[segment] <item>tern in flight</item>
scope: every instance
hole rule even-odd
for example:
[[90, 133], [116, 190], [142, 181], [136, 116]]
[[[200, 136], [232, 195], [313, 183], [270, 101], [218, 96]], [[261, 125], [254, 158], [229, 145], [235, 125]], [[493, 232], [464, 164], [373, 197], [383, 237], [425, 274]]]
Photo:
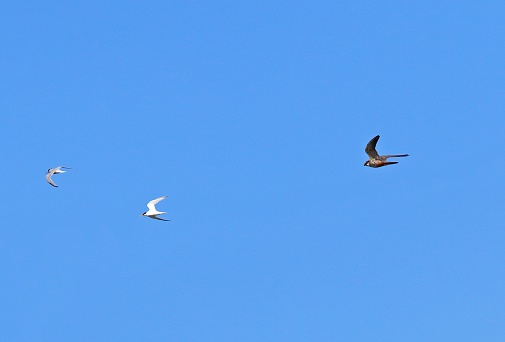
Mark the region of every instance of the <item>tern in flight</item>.
[[53, 174], [57, 174], [67, 172], [63, 170], [60, 169], [70, 169], [72, 168], [61, 166], [59, 166], [55, 168], [48, 169], [46, 176], [46, 181], [51, 185], [55, 187], [58, 187], [52, 180], [51, 178]]
[[163, 196], [158, 198], [157, 198], [148, 202], [147, 206], [149, 210], [140, 215], [142, 216], [146, 216], [151, 218], [154, 219], [165, 221], [171, 221], [162, 218], [156, 217], [161, 214], [165, 214], [167, 212], [161, 212], [156, 209], [155, 206], [157, 203], [167, 198], [167, 196]]
[[408, 154], [388, 155], [380, 156], [376, 150], [376, 145], [380, 137], [381, 136], [377, 135], [369, 141], [369, 142], [366, 146], [365, 151], [370, 158], [364, 164], [364, 166], [368, 166], [374, 168], [380, 167], [393, 164], [397, 164], [399, 162], [388, 162], [387, 159], [394, 157], [404, 157], [409, 156]]

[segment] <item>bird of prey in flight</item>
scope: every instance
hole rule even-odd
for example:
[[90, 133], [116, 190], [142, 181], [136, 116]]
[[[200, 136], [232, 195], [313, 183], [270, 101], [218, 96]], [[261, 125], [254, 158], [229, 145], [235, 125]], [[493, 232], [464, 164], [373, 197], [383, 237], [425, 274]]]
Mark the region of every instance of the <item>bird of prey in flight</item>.
[[369, 141], [366, 146], [365, 151], [370, 158], [364, 164], [364, 166], [368, 166], [373, 168], [377, 168], [393, 164], [397, 164], [399, 162], [388, 162], [387, 159], [397, 157], [404, 157], [409, 156], [408, 154], [390, 155], [386, 155], [380, 156], [376, 149], [376, 145], [380, 137], [381, 136], [377, 135]]

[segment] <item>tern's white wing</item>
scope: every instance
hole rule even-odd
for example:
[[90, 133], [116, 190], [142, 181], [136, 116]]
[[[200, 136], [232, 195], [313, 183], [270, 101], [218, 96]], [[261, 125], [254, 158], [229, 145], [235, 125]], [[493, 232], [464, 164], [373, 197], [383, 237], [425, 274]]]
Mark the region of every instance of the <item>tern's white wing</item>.
[[46, 181], [51, 185], [55, 187], [59, 187], [52, 181], [51, 176], [53, 175], [54, 171], [50, 172], [48, 172], [46, 176]]
[[150, 216], [150, 218], [158, 220], [167, 221], [171, 221], [169, 220], [158, 217], [155, 215], [154, 216]]
[[155, 205], [162, 200], [166, 198], [167, 198], [167, 196], [163, 196], [158, 198], [157, 198], [148, 202], [147, 207], [151, 210], [156, 211]]

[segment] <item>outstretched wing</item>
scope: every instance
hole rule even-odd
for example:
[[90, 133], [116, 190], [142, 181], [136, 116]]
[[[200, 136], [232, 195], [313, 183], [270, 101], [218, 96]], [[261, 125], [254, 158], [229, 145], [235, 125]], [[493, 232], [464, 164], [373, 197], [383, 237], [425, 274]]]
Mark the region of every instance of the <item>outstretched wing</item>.
[[157, 220], [165, 221], [169, 221], [171, 220], [161, 218], [156, 216], [152, 216], [150, 217]]
[[147, 207], [151, 210], [157, 211], [156, 210], [155, 205], [162, 200], [166, 198], [167, 198], [167, 196], [164, 196], [157, 198], [148, 202]]
[[52, 181], [51, 176], [53, 175], [54, 171], [52, 172], [48, 172], [46, 176], [46, 181], [51, 185], [55, 187], [59, 187]]
[[370, 140], [366, 146], [365, 151], [370, 158], [376, 158], [380, 156], [376, 150], [376, 144], [380, 137], [380, 135], [378, 135], [376, 136]]

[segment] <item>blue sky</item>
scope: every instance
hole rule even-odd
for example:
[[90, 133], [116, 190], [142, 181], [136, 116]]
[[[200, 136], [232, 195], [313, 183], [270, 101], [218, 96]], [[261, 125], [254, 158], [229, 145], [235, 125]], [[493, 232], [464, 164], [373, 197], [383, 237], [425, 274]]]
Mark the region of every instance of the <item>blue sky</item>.
[[[0, 341], [504, 341], [505, 255], [503, 160], [505, 73], [505, 3], [497, 1], [391, 1], [383, 3], [364, 1], [218, 1], [155, 1], [3, 2], [0, 6], [1, 69], [0, 134], [4, 172], [0, 248], [1, 266]], [[366, 142], [380, 133], [377, 149], [382, 154], [409, 153], [399, 164], [379, 169], [364, 168]], [[166, 194], [168, 198], [157, 206], [171, 222], [163, 222], [141, 217], [149, 200]], [[53, 188], [44, 181], [45, 170], [61, 164], [75, 169], [53, 178], [60, 188]]]

